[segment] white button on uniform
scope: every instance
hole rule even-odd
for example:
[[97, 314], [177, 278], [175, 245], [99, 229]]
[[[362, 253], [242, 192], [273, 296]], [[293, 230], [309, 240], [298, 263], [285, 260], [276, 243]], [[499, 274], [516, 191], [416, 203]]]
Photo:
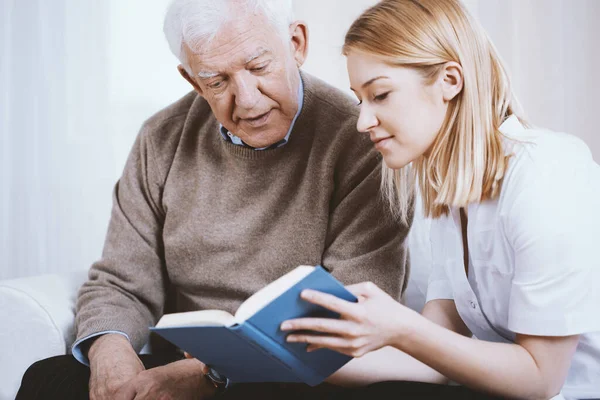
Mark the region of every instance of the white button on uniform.
[[470, 304], [473, 309], [476, 309], [477, 307], [475, 302], [471, 301], [470, 300]]

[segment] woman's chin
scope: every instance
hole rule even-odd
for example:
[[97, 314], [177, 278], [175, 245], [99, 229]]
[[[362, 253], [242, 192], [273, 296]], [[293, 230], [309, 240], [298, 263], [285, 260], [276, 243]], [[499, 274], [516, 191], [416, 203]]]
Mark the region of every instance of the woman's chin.
[[383, 160], [386, 166], [391, 169], [398, 170], [403, 168], [411, 162], [411, 160], [405, 159], [401, 159], [397, 157], [389, 157], [383, 156]]

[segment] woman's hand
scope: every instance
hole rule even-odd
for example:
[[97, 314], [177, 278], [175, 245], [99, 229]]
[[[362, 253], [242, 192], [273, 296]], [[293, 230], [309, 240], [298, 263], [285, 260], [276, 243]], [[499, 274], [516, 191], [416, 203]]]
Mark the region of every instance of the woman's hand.
[[406, 333], [406, 329], [411, 326], [411, 319], [419, 318], [419, 314], [400, 304], [373, 283], [368, 282], [346, 287], [359, 299], [358, 303], [349, 302], [328, 294], [311, 290], [304, 290], [301, 295], [302, 299], [321, 306], [340, 314], [340, 319], [324, 318], [303, 318], [285, 321], [281, 324], [281, 329], [285, 331], [308, 330], [323, 333], [317, 334], [292, 333], [287, 338], [288, 342], [308, 343], [307, 351], [313, 351], [320, 348], [328, 348], [353, 357], [359, 357], [367, 353], [389, 345], [393, 345], [397, 339]]

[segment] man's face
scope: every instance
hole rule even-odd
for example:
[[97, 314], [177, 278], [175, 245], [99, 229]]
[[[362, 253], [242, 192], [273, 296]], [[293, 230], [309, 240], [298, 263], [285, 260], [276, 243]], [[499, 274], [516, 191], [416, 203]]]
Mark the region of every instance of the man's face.
[[284, 138], [298, 109], [299, 66], [303, 63], [306, 50], [306, 31], [302, 24], [295, 23], [290, 27], [291, 37], [283, 39], [273, 26], [260, 14], [241, 17], [223, 25], [214, 39], [203, 45], [200, 54], [186, 50], [193, 77], [189, 77], [180, 67], [180, 72], [189, 80], [201, 96], [206, 99], [218, 121], [228, 130], [253, 147], [266, 147]]

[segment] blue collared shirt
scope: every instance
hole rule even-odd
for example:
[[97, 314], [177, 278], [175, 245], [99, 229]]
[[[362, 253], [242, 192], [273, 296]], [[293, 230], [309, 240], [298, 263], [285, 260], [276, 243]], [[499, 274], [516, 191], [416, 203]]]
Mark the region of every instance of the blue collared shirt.
[[[80, 362], [85, 365], [89, 366], [89, 360], [86, 354], [83, 354], [83, 348], [87, 341], [94, 339], [104, 334], [115, 333], [123, 335], [129, 340], [128, 335], [123, 332], [117, 331], [101, 331], [93, 334], [81, 339], [73, 344], [72, 351], [73, 356]], [[298, 109], [293, 119], [289, 129], [284, 139], [274, 145], [276, 148], [283, 146], [288, 142], [290, 136], [295, 123], [303, 107], [304, 93], [304, 88], [301, 76], [297, 95], [298, 97]], [[234, 145], [247, 146], [241, 139], [230, 132], [220, 124], [219, 127], [220, 132], [224, 139], [232, 142]], [[264, 150], [272, 147], [273, 145], [263, 148], [255, 148], [255, 150]]]

